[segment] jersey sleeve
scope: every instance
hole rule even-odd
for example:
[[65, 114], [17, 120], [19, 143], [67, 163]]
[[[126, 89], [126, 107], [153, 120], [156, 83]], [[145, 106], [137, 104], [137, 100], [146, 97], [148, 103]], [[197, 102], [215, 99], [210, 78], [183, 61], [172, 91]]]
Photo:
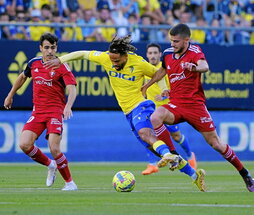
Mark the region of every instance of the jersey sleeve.
[[143, 60], [145, 59], [141, 60], [142, 67], [144, 75], [149, 77], [153, 77], [153, 76], [158, 69], [156, 67], [149, 63], [145, 60]]
[[108, 54], [106, 52], [96, 51], [91, 51], [89, 54], [89, 60], [101, 65], [102, 65], [105, 60], [105, 59]]
[[33, 62], [29, 61], [24, 71], [23, 71], [25, 75], [25, 76], [30, 78], [31, 76], [31, 69], [32, 63]]
[[62, 65], [63, 75], [63, 79], [66, 86], [69, 85], [77, 85], [76, 80], [67, 63], [65, 63]]
[[206, 60], [205, 56], [200, 47], [198, 45], [197, 48], [198, 46], [198, 51], [196, 51], [196, 53], [193, 57], [193, 63], [198, 64], [196, 63], [200, 60]]

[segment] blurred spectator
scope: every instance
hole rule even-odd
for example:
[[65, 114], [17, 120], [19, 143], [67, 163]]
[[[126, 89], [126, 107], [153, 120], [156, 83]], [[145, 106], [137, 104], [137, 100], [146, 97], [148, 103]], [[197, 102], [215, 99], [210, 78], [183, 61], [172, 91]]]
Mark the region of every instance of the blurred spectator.
[[[151, 38], [150, 33], [150, 29], [145, 27], [142, 27], [140, 30], [140, 41], [144, 41], [146, 42], [150, 41]], [[146, 25], [150, 25], [152, 24], [152, 20], [150, 16], [145, 14], [141, 16], [141, 24], [145, 26]]]
[[204, 0], [190, 0], [190, 7], [192, 11], [192, 12], [196, 19], [202, 18], [203, 16], [203, 6]]
[[0, 0], [0, 14], [6, 13], [7, 11], [6, 7], [5, 0]]
[[134, 42], [139, 42], [140, 40], [140, 29], [138, 27], [138, 19], [136, 15], [137, 14], [130, 14], [128, 19], [129, 27], [129, 34], [131, 34], [131, 40]]
[[[156, 28], [157, 29], [150, 29], [150, 41], [153, 42], [158, 42], [156, 41], [165, 42], [166, 40], [168, 31], [164, 29], [160, 29]], [[159, 25], [158, 20], [154, 19], [152, 19], [152, 25], [157, 26]]]
[[[62, 39], [66, 41], [72, 40], [73, 41], [79, 41], [83, 40], [82, 29], [79, 27], [74, 25], [73, 27], [65, 27], [64, 30], [64, 35], [62, 35]], [[73, 12], [70, 12], [69, 18], [67, 22], [64, 23], [77, 24], [78, 22], [78, 15], [76, 11], [71, 11]]]
[[[20, 26], [10, 26], [10, 32], [13, 38], [17, 39], [18, 40], [29, 40], [30, 38], [30, 34], [28, 26], [22, 26], [18, 25]], [[20, 23], [25, 23], [27, 19], [25, 12], [23, 10], [19, 10], [18, 12], [17, 10], [15, 22]]]
[[98, 13], [101, 9], [109, 9], [109, 5], [108, 0], [98, 0], [97, 3], [97, 9]]
[[[216, 44], [220, 45], [224, 44], [224, 35], [222, 31], [220, 30], [209, 30], [208, 32], [207, 30], [206, 39], [206, 43], [211, 44]], [[218, 19], [213, 19], [211, 23], [211, 27], [220, 27], [220, 23]]]
[[61, 2], [57, 3], [60, 5], [61, 3], [61, 9], [63, 12], [63, 16], [66, 17], [70, 16], [70, 13], [73, 12], [77, 12], [79, 16], [80, 14], [81, 16], [82, 11], [80, 9], [79, 5], [78, 0], [61, 0]]
[[[193, 29], [195, 30], [191, 30], [191, 38], [192, 42], [196, 43], [201, 44], [205, 43], [206, 35], [206, 31], [201, 29]], [[205, 27], [206, 25], [206, 23], [203, 17], [199, 17], [197, 20], [196, 25], [197, 23], [197, 27]]]
[[31, 0], [31, 4], [33, 9], [41, 9], [43, 5], [48, 4], [46, 5], [50, 5], [53, 4], [54, 0]]
[[159, 0], [160, 7], [162, 12], [164, 15], [167, 14], [168, 11], [172, 11], [173, 7], [173, 4], [175, 0]]
[[[254, 45], [254, 32], [251, 32], [250, 39], [250, 44], [253, 45]], [[251, 27], [254, 27], [254, 19], [252, 19], [251, 23]]]
[[128, 19], [131, 14], [133, 15], [133, 13], [138, 20], [139, 20], [140, 14], [138, 2], [137, 1], [139, 0], [121, 0], [122, 5], [122, 9], [124, 17]]
[[138, 0], [138, 2], [140, 10], [140, 15], [148, 15], [153, 19], [157, 20], [159, 24], [160, 23], [164, 23], [165, 22], [165, 18], [161, 11], [159, 2], [157, 1], [159, 0]]
[[41, 11], [41, 19], [44, 21], [50, 21], [52, 18], [52, 14], [50, 6], [48, 4], [44, 4], [43, 6], [42, 4]]
[[179, 19], [179, 23], [183, 23], [186, 24], [190, 27], [194, 27], [197, 25], [193, 22], [192, 21], [192, 14], [190, 10], [191, 9], [186, 8], [180, 15]]
[[[37, 41], [41, 38], [40, 37], [43, 33], [50, 32], [51, 32], [51, 28], [46, 26], [29, 26], [29, 30], [30, 34], [32, 40]], [[36, 23], [43, 23], [43, 21], [41, 19], [41, 11], [39, 9], [35, 9], [31, 11], [31, 22]]]
[[[242, 30], [237, 30], [234, 33], [233, 38], [233, 43], [237, 45], [243, 45], [241, 44], [245, 45], [249, 44], [250, 40], [250, 33], [248, 31]], [[235, 28], [236, 26], [236, 29], [239, 27], [251, 27], [247, 25], [251, 23], [249, 23], [241, 17], [239, 17], [235, 20], [234, 25]]]
[[96, 4], [97, 4], [96, 0], [86, 0], [88, 1], [82, 0], [78, 0], [79, 6], [82, 11], [85, 10], [92, 10], [96, 8]]
[[[81, 22], [82, 24], [95, 25], [96, 21], [96, 19], [93, 15], [93, 10], [91, 9], [86, 9], [84, 10], [83, 11], [83, 22]], [[96, 40], [95, 35], [95, 28], [93, 27], [83, 27], [82, 30], [83, 39], [88, 42], [94, 41]]]
[[122, 8], [121, 0], [108, 0], [110, 13], [111, 17], [113, 21], [116, 26], [127, 26], [125, 27], [118, 27], [117, 30], [117, 35], [120, 37], [126, 36], [127, 35], [127, 31], [128, 21], [123, 15]]
[[[14, 39], [11, 34], [10, 31], [10, 27], [8, 26], [0, 26], [0, 39]], [[9, 17], [7, 13], [4, 13], [0, 14], [0, 22], [9, 22]]]
[[52, 14], [52, 23], [55, 24], [51, 31], [53, 33], [60, 39], [58, 40], [62, 40], [62, 35], [64, 35], [64, 28], [62, 27], [57, 26], [57, 24], [63, 23], [63, 18], [58, 11], [54, 11]]
[[[96, 40], [99, 41], [105, 41], [110, 42], [116, 33], [116, 32], [115, 28], [98, 27], [95, 31]], [[110, 16], [110, 12], [108, 8], [102, 7], [103, 8], [99, 10], [99, 18], [100, 19], [96, 20], [96, 25], [113, 25], [113, 24], [112, 20]]]

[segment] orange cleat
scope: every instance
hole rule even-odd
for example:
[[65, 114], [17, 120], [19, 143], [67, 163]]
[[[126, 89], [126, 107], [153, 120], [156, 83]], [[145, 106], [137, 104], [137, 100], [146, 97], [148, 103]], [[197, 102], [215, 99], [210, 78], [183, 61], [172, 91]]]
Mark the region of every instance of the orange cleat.
[[142, 175], [149, 175], [153, 173], [157, 173], [159, 171], [158, 167], [154, 165], [148, 164], [146, 169], [143, 171], [142, 170]]
[[192, 168], [196, 170], [197, 168], [196, 156], [195, 155], [193, 151], [192, 154], [191, 159], [188, 160], [188, 162]]

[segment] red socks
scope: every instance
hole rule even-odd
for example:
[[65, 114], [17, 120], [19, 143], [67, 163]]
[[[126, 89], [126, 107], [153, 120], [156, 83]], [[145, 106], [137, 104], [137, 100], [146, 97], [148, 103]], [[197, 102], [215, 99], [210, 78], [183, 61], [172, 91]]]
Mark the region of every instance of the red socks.
[[172, 141], [170, 137], [170, 133], [169, 132], [164, 124], [162, 124], [162, 125], [155, 129], [154, 130], [157, 137], [161, 140], [169, 147], [170, 151], [175, 151], [175, 148]]
[[227, 145], [226, 151], [223, 153], [222, 154], [225, 159], [229, 162], [239, 171], [243, 169], [243, 165], [239, 159], [236, 155], [234, 151], [231, 149], [229, 145]]
[[34, 146], [32, 146], [30, 150], [26, 152], [25, 153], [35, 161], [43, 165], [48, 166], [50, 163], [51, 161], [52, 160], [48, 157], [42, 152], [41, 151], [38, 147]]
[[55, 159], [57, 166], [58, 169], [60, 173], [66, 182], [68, 182], [72, 181], [72, 179], [70, 171], [68, 166], [68, 162], [64, 154], [62, 153], [57, 157]]

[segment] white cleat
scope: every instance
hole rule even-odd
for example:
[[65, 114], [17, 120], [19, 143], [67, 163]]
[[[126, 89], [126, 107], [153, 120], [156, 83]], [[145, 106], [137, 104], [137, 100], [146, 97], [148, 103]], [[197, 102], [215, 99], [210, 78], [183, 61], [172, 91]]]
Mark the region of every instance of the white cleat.
[[77, 185], [73, 182], [75, 181], [70, 181], [72, 182], [66, 182], [64, 188], [63, 186], [62, 191], [73, 191], [78, 190]]
[[54, 163], [54, 167], [52, 168], [48, 167], [48, 173], [46, 181], [46, 185], [49, 187], [53, 185], [56, 178], [57, 166], [55, 161], [53, 160], [52, 162]]

